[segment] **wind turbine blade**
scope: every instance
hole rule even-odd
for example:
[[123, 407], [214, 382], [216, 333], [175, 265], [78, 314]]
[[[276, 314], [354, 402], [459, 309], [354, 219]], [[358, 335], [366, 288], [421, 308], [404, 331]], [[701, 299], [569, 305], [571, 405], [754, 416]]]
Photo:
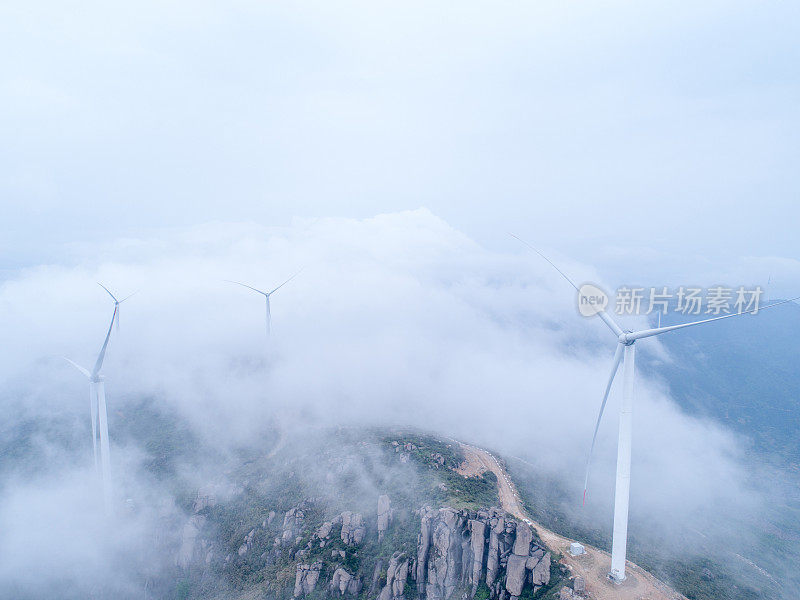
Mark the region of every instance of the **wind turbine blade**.
[[114, 312], [102, 347], [92, 372], [92, 376], [96, 377], [99, 373], [101, 368], [109, 341], [112, 329], [114, 325], [117, 315], [118, 308], [115, 306]]
[[126, 301], [126, 300], [139, 293], [140, 290], [137, 290], [128, 296], [119, 301], [120, 304]]
[[268, 293], [268, 296], [272, 294], [282, 287], [287, 283], [293, 279], [302, 272], [303, 269], [301, 269], [293, 275], [288, 279], [272, 290]]
[[508, 234], [522, 243], [537, 254], [552, 266], [577, 292], [579, 289], [577, 285], [547, 257], [536, 248], [524, 240], [512, 233]]
[[116, 303], [118, 303], [118, 301], [116, 297], [101, 283], [98, 282], [98, 285], [104, 289], [112, 298], [115, 302]]
[[[553, 267], [576, 291], [580, 293], [578, 286], [557, 266], [546, 256], [533, 246], [524, 240], [512, 233], [508, 234], [519, 241], [537, 254]], [[611, 330], [617, 337], [624, 332], [618, 325], [604, 310], [601, 310], [596, 313], [601, 319]]]
[[588, 456], [585, 476], [585, 480], [583, 496], [583, 503], [585, 506], [591, 462], [598, 432], [601, 421], [610, 391], [616, 374], [623, 357], [623, 344], [618, 343], [614, 356], [612, 369], [606, 385], [601, 405], [594, 430], [590, 451]]
[[786, 300], [784, 300], [748, 311], [721, 316], [688, 323], [651, 329], [648, 329], [626, 334], [626, 340], [633, 341], [688, 327], [734, 317], [737, 317], [751, 314], [800, 299], [800, 296]]
[[62, 357], [63, 359], [72, 365], [83, 374], [88, 378], [91, 378], [91, 374], [88, 370], [74, 362], [68, 358], [64, 357]]
[[230, 280], [223, 280], [227, 282], [236, 284], [250, 289], [259, 293], [266, 296], [268, 295], [268, 293], [243, 283], [238, 282]]

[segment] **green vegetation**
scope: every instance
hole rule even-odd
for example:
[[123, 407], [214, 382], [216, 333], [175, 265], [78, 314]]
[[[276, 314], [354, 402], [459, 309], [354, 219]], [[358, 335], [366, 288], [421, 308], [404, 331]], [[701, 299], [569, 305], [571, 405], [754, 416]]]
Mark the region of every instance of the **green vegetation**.
[[540, 591], [538, 600], [557, 600], [559, 597], [559, 590], [566, 583], [570, 576], [570, 571], [560, 563], [561, 556], [557, 554], [553, 553], [551, 558], [550, 581], [547, 586], [543, 587]]
[[429, 435], [413, 434], [406, 433], [383, 437], [382, 441], [385, 447], [395, 453], [403, 452], [408, 454], [410, 460], [418, 465], [426, 468], [420, 475], [423, 484], [429, 491], [432, 500], [439, 505], [447, 505], [457, 509], [475, 509], [500, 505], [496, 477], [491, 471], [475, 477], [465, 477], [454, 471], [465, 461], [464, 453], [456, 442], [445, 442]]
[[488, 600], [490, 596], [490, 591], [485, 582], [481, 580], [481, 582], [478, 586], [476, 594], [473, 600]]
[[406, 433], [385, 437], [383, 441], [392, 448], [397, 447], [401, 450], [409, 453], [417, 462], [433, 468], [445, 467], [453, 470], [463, 463], [465, 456], [456, 442], [445, 442], [430, 435]]

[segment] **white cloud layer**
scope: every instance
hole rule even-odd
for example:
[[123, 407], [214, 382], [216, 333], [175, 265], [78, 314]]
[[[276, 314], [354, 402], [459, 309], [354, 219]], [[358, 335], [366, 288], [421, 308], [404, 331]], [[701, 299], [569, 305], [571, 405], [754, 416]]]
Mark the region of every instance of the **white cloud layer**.
[[[121, 410], [133, 399], [149, 394], [184, 415], [197, 433], [221, 448], [255, 444], [278, 412], [292, 428], [372, 424], [422, 427], [482, 444], [533, 462], [544, 473], [555, 474], [579, 499], [585, 455], [615, 343], [601, 323], [577, 316], [570, 287], [535, 255], [491, 253], [425, 210], [358, 219], [302, 220], [287, 228], [267, 228], [249, 224], [208, 225], [152, 239], [126, 240], [95, 248], [84, 264], [29, 269], [0, 287], [0, 323], [7, 352], [0, 373], [5, 382], [4, 412], [21, 419], [59, 416], [73, 427], [86, 417], [85, 380], [59, 357], [63, 355], [87, 365], [93, 361], [111, 317], [112, 303], [95, 282], [100, 281], [121, 295], [142, 290], [122, 306], [120, 334], [114, 333], [105, 368], [110, 411]], [[633, 466], [632, 516], [677, 531], [702, 524], [703, 532], [724, 531], [731, 523], [714, 515], [752, 514], [764, 499], [752, 490], [742, 442], [716, 425], [684, 415], [657, 385], [638, 379]], [[616, 440], [616, 396], [613, 392], [599, 441], [591, 492], [591, 509], [602, 529], [610, 519]], [[0, 520], [53, 519], [58, 512], [42, 509], [40, 489], [14, 486], [14, 493], [0, 501]], [[303, 273], [273, 296], [273, 337], [265, 339], [263, 297], [223, 280], [233, 279], [264, 288], [272, 287], [302, 267]], [[569, 262], [562, 266], [578, 280], [597, 280], [590, 268]], [[42, 485], [58, 486], [73, 475], [53, 470]]]

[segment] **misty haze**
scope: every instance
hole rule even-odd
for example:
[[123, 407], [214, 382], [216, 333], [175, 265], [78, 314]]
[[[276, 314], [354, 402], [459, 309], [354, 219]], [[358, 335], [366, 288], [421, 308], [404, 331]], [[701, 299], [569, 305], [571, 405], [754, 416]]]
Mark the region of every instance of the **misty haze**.
[[798, 176], [800, 11], [790, 4], [675, 6], [455, 3], [288, 2], [73, 4], [11, 1], [0, 8], [0, 129], [4, 142], [0, 164], [0, 588], [1, 599], [330, 600], [784, 600], [800, 598], [800, 305]]

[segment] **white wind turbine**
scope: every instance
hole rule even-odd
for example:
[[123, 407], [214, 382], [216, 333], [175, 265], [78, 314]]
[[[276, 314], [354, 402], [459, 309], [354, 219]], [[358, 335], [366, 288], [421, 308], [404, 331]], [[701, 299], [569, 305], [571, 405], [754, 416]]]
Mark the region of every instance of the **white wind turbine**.
[[266, 331], [268, 338], [271, 333], [271, 320], [270, 299], [271, 295], [297, 276], [302, 270], [297, 272], [288, 279], [270, 291], [266, 292], [240, 282], [229, 280], [224, 280], [227, 282], [236, 284], [250, 289], [264, 296], [265, 297], [266, 311]]
[[121, 300], [118, 300], [103, 284], [98, 282], [98, 285], [103, 288], [114, 301], [115, 303], [116, 323], [117, 331], [119, 331], [120, 305], [138, 292], [134, 292]]
[[[116, 305], [105, 339], [93, 368], [91, 372], [69, 359], [65, 359], [89, 379], [89, 390], [90, 408], [92, 423], [92, 435], [95, 469], [99, 470], [102, 478], [104, 505], [107, 513], [111, 511], [112, 486], [110, 470], [110, 452], [108, 434], [107, 412], [105, 395], [104, 378], [100, 373], [114, 323], [118, 314], [118, 305]], [[100, 444], [100, 468], [98, 468], [98, 432]]]
[[[584, 503], [588, 486], [589, 468], [599, 427], [613, 381], [621, 363], [623, 363], [623, 398], [620, 413], [616, 475], [614, 517], [612, 539], [612, 558], [609, 578], [618, 583], [625, 580], [629, 499], [630, 485], [632, 433], [632, 414], [634, 395], [635, 353], [635, 342], [638, 340], [697, 325], [758, 312], [782, 304], [800, 299], [796, 297], [751, 310], [682, 324], [635, 331], [624, 330], [598, 305], [596, 313], [617, 338], [617, 345], [613, 360], [612, 370], [606, 385], [595, 427], [587, 464], [584, 491]], [[512, 234], [517, 239], [535, 252], [547, 262], [578, 292], [580, 301], [580, 288], [551, 261], [534, 247]]]

